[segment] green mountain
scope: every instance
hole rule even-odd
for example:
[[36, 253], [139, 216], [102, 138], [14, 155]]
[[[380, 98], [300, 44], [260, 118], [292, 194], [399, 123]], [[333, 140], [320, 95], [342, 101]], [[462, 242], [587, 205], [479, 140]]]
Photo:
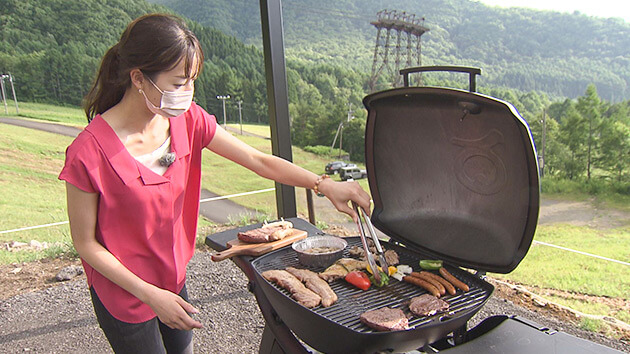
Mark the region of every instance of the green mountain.
[[[78, 105], [94, 80], [101, 59], [106, 50], [118, 41], [120, 35], [129, 22], [141, 15], [153, 12], [173, 12], [167, 8], [140, 0], [33, 0], [29, 1], [13, 0], [3, 0], [0, 4], [0, 73], [11, 73], [15, 80], [16, 93], [19, 101], [36, 101]], [[247, 98], [245, 109], [251, 111], [251, 117], [266, 117], [266, 103], [262, 56], [260, 51], [214, 29], [202, 26], [192, 21], [188, 21], [189, 27], [196, 33], [204, 48], [207, 60], [206, 68], [196, 86], [196, 99], [211, 111], [218, 111], [216, 95], [220, 93], [238, 91]], [[238, 84], [238, 90], [234, 88]]]
[[[458, 65], [477, 66], [482, 68], [481, 86], [513, 88], [523, 92], [543, 91], [554, 97], [576, 97], [583, 94], [589, 83], [594, 83], [601, 97], [614, 102], [630, 98], [630, 24], [620, 19], [609, 19], [590, 17], [579, 13], [567, 14], [518, 8], [502, 9], [467, 0], [321, 0], [316, 2], [303, 0], [286, 0], [282, 2], [287, 57], [300, 62], [329, 63], [353, 68], [370, 74], [377, 30], [370, 22], [376, 20], [376, 13], [385, 8], [409, 13], [425, 18], [424, 25], [431, 30], [422, 36], [422, 65]], [[259, 2], [255, 0], [150, 0], [164, 5], [200, 23], [235, 36], [246, 43], [260, 46], [260, 17]]]
[[[46, 102], [60, 104], [79, 105], [92, 84], [102, 57], [106, 50], [116, 43], [121, 33], [130, 21], [144, 13], [173, 11], [167, 8], [141, 0], [2, 0], [0, 4], [0, 74], [12, 73], [18, 101]], [[207, 110], [223, 121], [222, 106], [216, 95], [230, 94], [231, 98], [227, 103], [227, 120], [236, 121], [241, 114], [244, 122], [268, 122], [266, 87], [262, 52], [254, 46], [245, 44], [234, 37], [193, 21], [185, 19], [202, 44], [206, 58], [203, 71], [195, 84], [195, 100]], [[354, 70], [323, 64], [304, 64], [289, 60], [287, 74], [289, 84], [290, 112], [298, 128], [294, 141], [300, 146], [330, 144], [341, 119], [347, 118], [348, 101], [358, 108], [364, 93], [363, 83], [368, 79]], [[360, 119], [345, 131], [344, 148], [356, 156], [362, 156], [362, 131]], [[356, 135], [355, 148], [351, 148], [351, 130]]]

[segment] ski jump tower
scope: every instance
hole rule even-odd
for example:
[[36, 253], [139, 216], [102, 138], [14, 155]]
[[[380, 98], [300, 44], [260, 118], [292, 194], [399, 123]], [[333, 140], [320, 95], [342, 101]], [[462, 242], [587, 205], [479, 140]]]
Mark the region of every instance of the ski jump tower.
[[370, 90], [375, 92], [377, 81], [381, 76], [394, 87], [401, 86], [402, 80], [399, 71], [402, 63], [406, 67], [421, 66], [421, 35], [430, 30], [424, 26], [424, 18], [416, 18], [416, 14], [409, 14], [405, 12], [399, 12], [395, 10], [382, 10], [377, 13], [377, 20], [370, 23], [377, 28], [377, 34], [370, 80]]

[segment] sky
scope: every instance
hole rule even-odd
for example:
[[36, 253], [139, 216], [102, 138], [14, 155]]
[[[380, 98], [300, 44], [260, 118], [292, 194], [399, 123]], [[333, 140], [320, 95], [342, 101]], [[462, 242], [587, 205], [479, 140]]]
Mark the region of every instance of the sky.
[[623, 18], [626, 22], [630, 23], [630, 1], [626, 0], [477, 0], [483, 3], [491, 6], [510, 7], [515, 6], [543, 10], [552, 10], [562, 12], [572, 13], [578, 11], [583, 14], [591, 16], [604, 17], [614, 17]]

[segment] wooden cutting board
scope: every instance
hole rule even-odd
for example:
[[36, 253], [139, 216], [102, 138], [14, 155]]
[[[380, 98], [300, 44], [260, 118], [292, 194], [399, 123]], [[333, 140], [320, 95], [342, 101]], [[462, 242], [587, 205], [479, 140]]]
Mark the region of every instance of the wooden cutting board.
[[217, 262], [235, 256], [243, 255], [258, 256], [289, 245], [296, 241], [306, 238], [308, 234], [307, 231], [297, 229], [293, 229], [291, 234], [280, 240], [263, 243], [249, 243], [241, 241], [237, 238], [227, 242], [228, 248], [226, 250], [215, 253], [211, 256], [213, 261]]

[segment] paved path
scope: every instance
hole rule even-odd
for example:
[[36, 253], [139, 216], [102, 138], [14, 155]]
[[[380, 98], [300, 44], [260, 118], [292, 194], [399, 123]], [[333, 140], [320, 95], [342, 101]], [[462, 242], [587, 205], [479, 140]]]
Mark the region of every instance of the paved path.
[[55, 123], [51, 123], [33, 120], [16, 118], [8, 117], [0, 117], [0, 123], [8, 124], [41, 130], [45, 131], [59, 134], [67, 136], [76, 137], [81, 131], [81, 129], [71, 126]]

